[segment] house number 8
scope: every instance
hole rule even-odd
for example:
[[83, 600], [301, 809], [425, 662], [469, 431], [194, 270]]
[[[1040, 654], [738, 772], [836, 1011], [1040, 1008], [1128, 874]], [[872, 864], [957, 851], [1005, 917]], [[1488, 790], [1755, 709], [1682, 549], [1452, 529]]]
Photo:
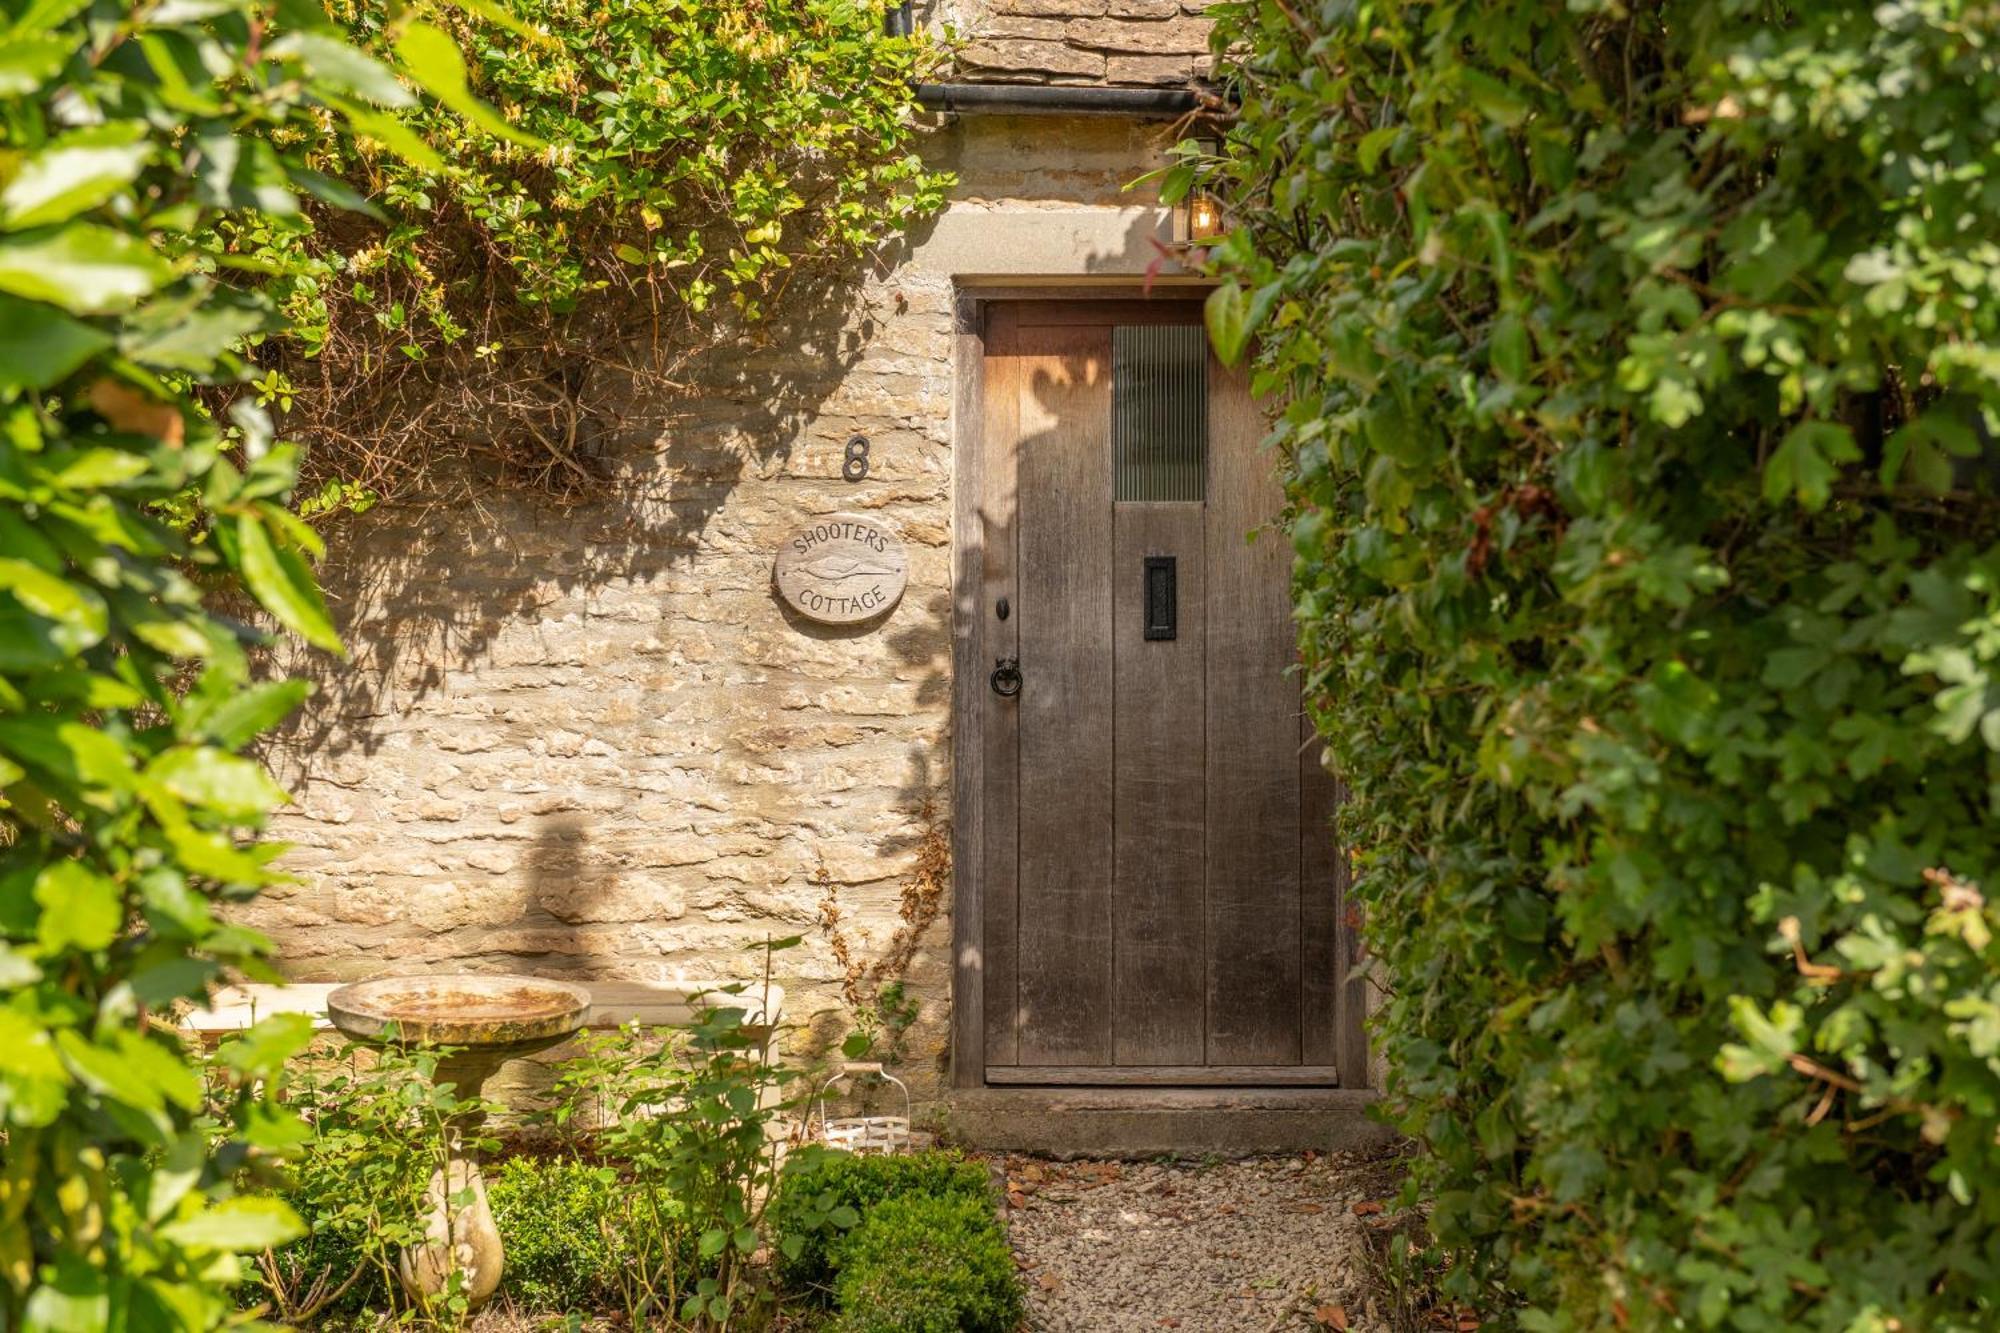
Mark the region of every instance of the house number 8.
[[846, 442], [842, 474], [845, 479], [851, 482], [857, 482], [866, 478], [869, 470], [869, 455], [870, 447], [868, 438], [856, 434]]

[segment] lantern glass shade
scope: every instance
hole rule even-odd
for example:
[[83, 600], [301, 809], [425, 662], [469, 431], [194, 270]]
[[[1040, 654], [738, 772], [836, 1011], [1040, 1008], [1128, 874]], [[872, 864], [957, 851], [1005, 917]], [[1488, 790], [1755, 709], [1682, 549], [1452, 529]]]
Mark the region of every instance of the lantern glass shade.
[[1188, 236], [1191, 241], [1200, 241], [1212, 239], [1223, 231], [1221, 205], [1217, 197], [1205, 191], [1196, 190], [1190, 197], [1188, 203]]

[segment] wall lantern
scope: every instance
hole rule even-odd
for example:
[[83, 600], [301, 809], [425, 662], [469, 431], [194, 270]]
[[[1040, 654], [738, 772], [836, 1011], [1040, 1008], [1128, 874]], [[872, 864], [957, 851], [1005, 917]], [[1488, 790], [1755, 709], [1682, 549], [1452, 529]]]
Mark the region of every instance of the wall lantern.
[[[1222, 202], [1219, 196], [1196, 185], [1189, 193], [1182, 206], [1182, 235], [1187, 244], [1199, 245], [1218, 237], [1226, 230]], [[1221, 157], [1222, 141], [1217, 137], [1201, 136], [1193, 140], [1194, 152], [1183, 159], [1205, 166], [1217, 162]]]
[[1186, 204], [1186, 234], [1190, 242], [1198, 243], [1212, 239], [1221, 234], [1223, 230], [1221, 202], [1217, 197], [1205, 190], [1197, 189], [1191, 192]]

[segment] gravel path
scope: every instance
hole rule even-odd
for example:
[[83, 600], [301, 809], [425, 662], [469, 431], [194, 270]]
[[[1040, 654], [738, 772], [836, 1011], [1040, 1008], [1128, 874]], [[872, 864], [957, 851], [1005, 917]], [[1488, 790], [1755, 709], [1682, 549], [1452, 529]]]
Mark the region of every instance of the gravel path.
[[1029, 1294], [1029, 1329], [1054, 1333], [1099, 1333], [1176, 1328], [1195, 1333], [1273, 1333], [1278, 1330], [1384, 1329], [1362, 1287], [1362, 1228], [1396, 1181], [1395, 1165], [1379, 1156], [1342, 1154], [1215, 1163], [1054, 1162], [1022, 1157], [995, 1159], [1007, 1178], [1009, 1231]]

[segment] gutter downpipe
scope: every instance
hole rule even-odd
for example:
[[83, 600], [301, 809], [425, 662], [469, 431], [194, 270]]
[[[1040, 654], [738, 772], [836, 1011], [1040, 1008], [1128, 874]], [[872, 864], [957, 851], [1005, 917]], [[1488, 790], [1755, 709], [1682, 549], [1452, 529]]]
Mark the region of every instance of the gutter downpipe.
[[1175, 119], [1196, 111], [1201, 103], [1190, 90], [1086, 86], [1018, 85], [975, 83], [926, 83], [915, 86], [917, 103], [936, 111], [1005, 114], [1093, 114], [1145, 119]]

